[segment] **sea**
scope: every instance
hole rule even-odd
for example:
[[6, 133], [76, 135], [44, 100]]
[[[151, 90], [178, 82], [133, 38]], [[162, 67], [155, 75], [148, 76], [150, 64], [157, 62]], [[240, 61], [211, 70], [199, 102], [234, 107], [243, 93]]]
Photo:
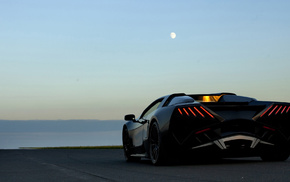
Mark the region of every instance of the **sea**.
[[13, 149], [41, 147], [54, 147], [77, 146], [114, 146], [122, 144], [122, 127], [125, 122], [122, 120], [0, 120], [0, 149]]

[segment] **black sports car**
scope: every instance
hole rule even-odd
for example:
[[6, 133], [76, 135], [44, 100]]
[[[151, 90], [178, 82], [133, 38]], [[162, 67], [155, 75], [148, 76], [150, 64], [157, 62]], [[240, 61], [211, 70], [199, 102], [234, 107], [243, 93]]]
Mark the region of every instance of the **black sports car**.
[[125, 120], [128, 121], [123, 127], [122, 137], [123, 141], [124, 154], [127, 161], [134, 161], [139, 160], [143, 157], [150, 158], [154, 165], [160, 165], [175, 157], [187, 155], [197, 157], [208, 156], [231, 157], [260, 156], [262, 160], [271, 161], [284, 161], [289, 157], [290, 151], [290, 103], [282, 102], [256, 101], [256, 99], [237, 95], [232, 93], [202, 94], [197, 94], [189, 95], [181, 93], [182, 94], [174, 94], [162, 97], [156, 100], [145, 109], [139, 118], [135, 119], [135, 115], [131, 114], [125, 116]]

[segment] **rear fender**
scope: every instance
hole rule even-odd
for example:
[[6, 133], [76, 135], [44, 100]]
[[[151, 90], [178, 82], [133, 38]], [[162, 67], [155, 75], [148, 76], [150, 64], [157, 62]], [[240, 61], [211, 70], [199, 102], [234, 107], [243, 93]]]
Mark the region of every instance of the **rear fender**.
[[143, 137], [142, 124], [136, 122], [132, 122], [130, 121], [125, 124], [128, 129], [129, 137], [131, 138], [133, 147], [137, 147], [142, 145], [143, 143]]

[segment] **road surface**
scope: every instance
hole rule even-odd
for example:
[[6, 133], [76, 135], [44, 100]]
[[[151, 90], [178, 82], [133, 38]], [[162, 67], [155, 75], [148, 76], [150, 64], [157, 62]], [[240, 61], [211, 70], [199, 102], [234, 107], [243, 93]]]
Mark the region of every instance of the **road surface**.
[[51, 149], [47, 150], [0, 150], [0, 182], [36, 182], [67, 181], [71, 182], [78, 181], [140, 181], [138, 182], [147, 181], [203, 181], [216, 182], [227, 181], [232, 182], [237, 181], [242, 182], [257, 181], [261, 181], [265, 182], [270, 181], [280, 182], [290, 181], [290, 158], [285, 162], [263, 162], [258, 158], [246, 158], [224, 159], [219, 161], [203, 163], [179, 163], [168, 166], [152, 166], [149, 160], [145, 160], [135, 163], [128, 163], [123, 160], [123, 151], [120, 149]]

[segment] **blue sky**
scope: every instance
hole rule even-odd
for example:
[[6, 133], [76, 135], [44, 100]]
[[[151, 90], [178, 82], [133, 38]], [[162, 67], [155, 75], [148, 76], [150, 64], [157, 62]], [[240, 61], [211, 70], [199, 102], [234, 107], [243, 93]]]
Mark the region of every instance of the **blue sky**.
[[[66, 0], [57, 1], [17, 0], [0, 0], [0, 119], [122, 119], [125, 114], [132, 113], [138, 115], [152, 101], [161, 96], [176, 92], [195, 93], [206, 93], [227, 91], [264, 100], [290, 101], [289, 69], [290, 65], [290, 1], [182, 1], [148, 1]], [[170, 38], [171, 31], [178, 35], [174, 40]]]

